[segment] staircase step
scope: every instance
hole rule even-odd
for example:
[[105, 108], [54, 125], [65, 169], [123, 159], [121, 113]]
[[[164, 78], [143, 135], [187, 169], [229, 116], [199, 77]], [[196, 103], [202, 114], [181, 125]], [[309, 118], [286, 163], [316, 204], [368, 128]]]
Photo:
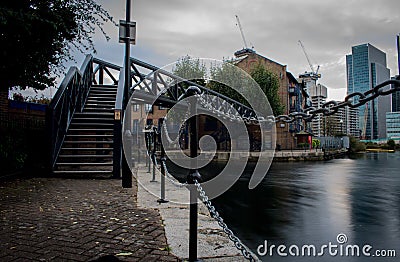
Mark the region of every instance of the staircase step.
[[113, 141], [71, 141], [65, 140], [64, 144], [65, 143], [78, 144], [113, 144]]
[[110, 117], [114, 117], [114, 113], [106, 112], [85, 112], [81, 113], [76, 113], [75, 112], [74, 117], [80, 117], [78, 118], [85, 117], [94, 116], [98, 117], [99, 116]]
[[78, 118], [73, 118], [71, 123], [78, 123], [76, 122], [82, 123], [84, 121], [88, 121], [93, 123], [93, 121], [106, 122], [114, 121], [114, 118], [90, 118], [84, 117], [80, 117]]
[[52, 172], [55, 174], [66, 174], [70, 175], [77, 174], [90, 174], [88, 175], [97, 174], [112, 174], [112, 170], [57, 170]]
[[113, 109], [115, 108], [115, 104], [113, 103], [112, 105], [111, 103], [109, 104], [93, 103], [89, 103], [85, 105], [87, 106], [86, 107], [92, 108], [103, 109]]
[[88, 98], [87, 103], [89, 104], [93, 103], [94, 104], [98, 103], [96, 104], [115, 104], [115, 101], [113, 100], [103, 100]]
[[81, 162], [83, 163], [75, 162], [57, 162], [56, 166], [111, 166], [114, 164], [111, 162]]
[[99, 127], [97, 126], [106, 127], [112, 127], [115, 125], [112, 123], [92, 123], [94, 122], [89, 123], [73, 122], [72, 121], [70, 125], [72, 128], [72, 126], [76, 127], [76, 126], [80, 127], [85, 126], [92, 126]]
[[112, 108], [106, 108], [90, 107], [85, 107], [83, 112], [93, 112], [91, 111], [98, 112], [114, 112], [114, 109]]
[[91, 93], [95, 92], [96, 93], [115, 93], [116, 95], [117, 91], [117, 88], [91, 88], [89, 92]]
[[113, 149], [113, 147], [98, 148], [96, 147], [97, 148], [83, 147], [64, 147], [66, 148], [62, 148], [61, 150], [66, 151], [112, 151]]
[[117, 85], [110, 85], [98, 84], [94, 84], [90, 87], [93, 88], [106, 88], [104, 89], [109, 88], [117, 88]]
[[94, 101], [92, 100], [102, 101], [115, 102], [115, 96], [105, 95], [107, 96], [99, 96], [89, 95], [87, 101]]
[[69, 132], [113, 132], [113, 129], [89, 129], [84, 128], [80, 129], [69, 129]]
[[78, 135], [72, 134], [67, 134], [66, 137], [77, 138], [110, 138], [114, 136], [112, 135], [86, 135], [88, 134], [83, 135], [77, 134]]
[[107, 154], [109, 155], [90, 155], [92, 154], [84, 155], [66, 155], [60, 154], [59, 157], [62, 158], [111, 158], [114, 156]]

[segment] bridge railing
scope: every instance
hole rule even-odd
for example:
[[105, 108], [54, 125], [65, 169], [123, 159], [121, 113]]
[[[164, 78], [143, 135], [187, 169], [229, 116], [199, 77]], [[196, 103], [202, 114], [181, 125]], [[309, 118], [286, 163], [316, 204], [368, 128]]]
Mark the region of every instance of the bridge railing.
[[75, 112], [82, 112], [88, 96], [92, 84], [104, 84], [105, 80], [109, 79], [115, 84], [119, 83], [112, 71], [115, 70], [119, 71], [121, 67], [95, 58], [89, 54], [86, 57], [80, 69], [75, 66], [70, 67], [65, 77], [61, 83], [48, 108], [46, 114], [46, 118], [49, 141], [49, 159], [50, 169], [54, 168], [56, 162], [73, 116]]
[[135, 91], [135, 97], [146, 99], [150, 100], [155, 97], [159, 97], [156, 102], [166, 105], [172, 106], [180, 100], [190, 86], [195, 86], [199, 88], [206, 99], [211, 99], [214, 101], [204, 101], [207, 102], [212, 103], [216, 110], [217, 110], [224, 114], [230, 115], [233, 108], [239, 113], [240, 117], [251, 119], [251, 118], [255, 119], [257, 116], [253, 109], [215, 91], [184, 78], [178, 76], [172, 73], [134, 58], [131, 58], [132, 77], [133, 83], [131, 90], [131, 92]]
[[73, 115], [77, 111], [82, 111], [88, 95], [93, 75], [93, 58], [91, 55], [87, 55], [80, 70], [74, 66], [70, 68], [52, 100], [48, 108], [47, 115], [47, 120], [50, 143], [50, 168], [53, 169], [60, 151]]

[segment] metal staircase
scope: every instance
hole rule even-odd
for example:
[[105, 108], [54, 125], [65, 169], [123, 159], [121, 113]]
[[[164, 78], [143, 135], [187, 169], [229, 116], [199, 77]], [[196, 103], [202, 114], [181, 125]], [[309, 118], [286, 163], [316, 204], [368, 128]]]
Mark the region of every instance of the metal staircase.
[[82, 112], [75, 113], [73, 116], [58, 158], [56, 162], [54, 173], [56, 174], [73, 175], [86, 174], [111, 176], [113, 171], [113, 146], [114, 116], [114, 108], [117, 92], [117, 85], [93, 85], [90, 89], [87, 99]]

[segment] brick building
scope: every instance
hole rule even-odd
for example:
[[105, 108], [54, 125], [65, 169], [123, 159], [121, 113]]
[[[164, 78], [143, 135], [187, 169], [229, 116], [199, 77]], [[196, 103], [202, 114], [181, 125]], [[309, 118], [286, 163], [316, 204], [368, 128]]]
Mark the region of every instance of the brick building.
[[[234, 64], [245, 71], [249, 73], [256, 65], [261, 64], [268, 70], [274, 73], [279, 78], [279, 89], [278, 93], [281, 103], [284, 107], [284, 114], [288, 114], [295, 111], [302, 110], [303, 106], [304, 94], [302, 90], [301, 85], [293, 76], [291, 73], [287, 72], [287, 66], [278, 63], [251, 50], [251, 52], [235, 52], [236, 57], [233, 61]], [[277, 130], [277, 148], [284, 149], [291, 149], [296, 147], [296, 141], [295, 137], [296, 133], [302, 130], [304, 125], [300, 123], [290, 124], [281, 122], [277, 124], [276, 128]]]

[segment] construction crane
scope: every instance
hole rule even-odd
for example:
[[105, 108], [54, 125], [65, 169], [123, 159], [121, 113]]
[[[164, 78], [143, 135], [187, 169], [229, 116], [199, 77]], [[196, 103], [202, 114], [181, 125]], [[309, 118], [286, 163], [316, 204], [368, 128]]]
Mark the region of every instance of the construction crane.
[[300, 39], [298, 42], [300, 45], [305, 55], [311, 70], [311, 72], [307, 72], [303, 75], [311, 76], [310, 77], [316, 80], [319, 78], [321, 78], [321, 74], [318, 74], [319, 69], [320, 67], [318, 64], [317, 69], [318, 70], [314, 70], [314, 68], [313, 64], [312, 64], [308, 54], [307, 53], [303, 44]]
[[247, 42], [244, 35], [243, 29], [240, 22], [238, 15], [235, 15], [237, 23], [238, 28], [239, 27], [242, 39], [244, 44], [244, 48], [241, 50], [235, 52], [235, 56], [239, 56], [243, 55], [247, 53], [255, 53], [254, 49], [253, 51], [253, 46], [250, 50], [250, 48], [248, 48]]

